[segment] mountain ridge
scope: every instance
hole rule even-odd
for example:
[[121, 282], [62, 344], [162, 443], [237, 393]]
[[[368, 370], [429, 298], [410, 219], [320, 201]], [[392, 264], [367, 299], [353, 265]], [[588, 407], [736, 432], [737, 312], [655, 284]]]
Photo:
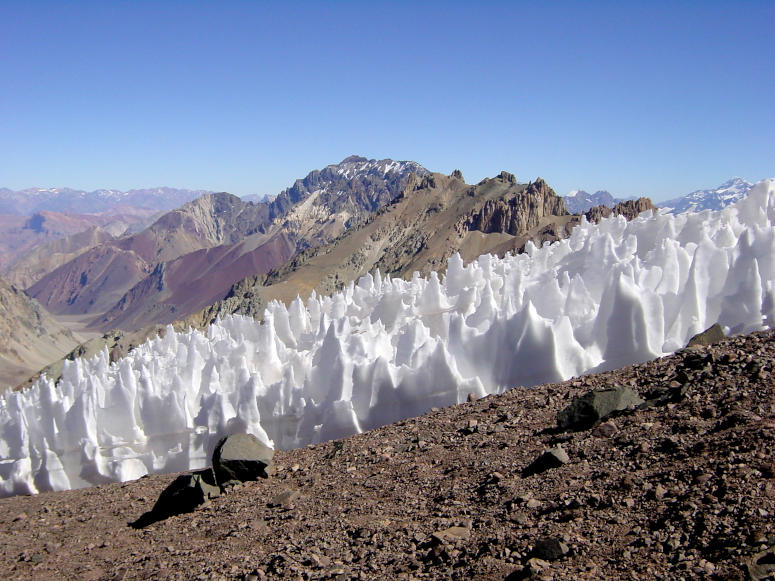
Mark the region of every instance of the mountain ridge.
[[[156, 322], [170, 322], [223, 297], [233, 283], [247, 275], [263, 273], [282, 264], [300, 249], [319, 245], [333, 238], [396, 196], [412, 172], [427, 173], [418, 163], [387, 160], [370, 160], [352, 155], [341, 162], [310, 173], [269, 201], [261, 203], [246, 202], [228, 193], [209, 193], [165, 214], [143, 231], [90, 250], [44, 277], [30, 288], [30, 293], [55, 314], [94, 314], [92, 323], [104, 331], [119, 325], [134, 329]], [[144, 282], [145, 277], [154, 277], [156, 281]], [[162, 271], [157, 270], [159, 263], [165, 263]]]

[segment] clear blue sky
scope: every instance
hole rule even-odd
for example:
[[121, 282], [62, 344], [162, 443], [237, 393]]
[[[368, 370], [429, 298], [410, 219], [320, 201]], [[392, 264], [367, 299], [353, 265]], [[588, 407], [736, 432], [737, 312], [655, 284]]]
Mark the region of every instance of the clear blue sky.
[[412, 159], [445, 174], [458, 167], [471, 184], [506, 169], [524, 181], [541, 176], [562, 195], [571, 189], [607, 189], [618, 195], [650, 194], [656, 200], [715, 185], [737, 174], [752, 180], [775, 176], [775, 45], [772, 39], [775, 2], [283, 2], [0, 2], [0, 187], [129, 188], [163, 185], [231, 191], [236, 194], [277, 193], [298, 177], [355, 153], [372, 158]]

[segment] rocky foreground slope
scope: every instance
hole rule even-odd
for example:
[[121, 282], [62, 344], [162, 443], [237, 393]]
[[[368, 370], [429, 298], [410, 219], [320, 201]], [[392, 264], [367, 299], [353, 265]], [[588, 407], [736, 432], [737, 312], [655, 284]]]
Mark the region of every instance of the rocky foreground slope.
[[[149, 510], [173, 477], [156, 476], [122, 484], [0, 500], [0, 572], [10, 579], [152, 579], [447, 579], [763, 579], [775, 569], [775, 466], [771, 454], [775, 432], [775, 333], [771, 331], [736, 337], [714, 346], [692, 348], [658, 360], [618, 370], [508, 393], [442, 409], [350, 438], [274, 454], [274, 473], [267, 479], [237, 487], [199, 509], [136, 529], [128, 525]], [[579, 431], [557, 431], [557, 414], [590, 389], [627, 385], [647, 403]], [[526, 470], [542, 453], [554, 449], [553, 462]]]

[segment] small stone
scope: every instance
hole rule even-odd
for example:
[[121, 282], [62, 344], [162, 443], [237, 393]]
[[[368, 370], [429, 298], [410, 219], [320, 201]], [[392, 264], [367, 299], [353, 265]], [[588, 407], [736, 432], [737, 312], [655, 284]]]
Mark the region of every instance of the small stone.
[[211, 469], [208, 468], [179, 476], [166, 488], [162, 491], [152, 510], [139, 518], [133, 525], [139, 529], [153, 522], [167, 518], [171, 516], [192, 511], [212, 498], [220, 496], [221, 492], [219, 488], [215, 483], [215, 479]]
[[433, 533], [432, 537], [438, 541], [445, 544], [449, 543], [453, 544], [459, 541], [468, 539], [470, 535], [470, 530], [466, 527], [455, 526]]
[[594, 429], [593, 434], [598, 437], [602, 437], [609, 438], [616, 433], [618, 429], [615, 423], [611, 419], [599, 425]]
[[297, 490], [286, 489], [273, 496], [269, 504], [270, 507], [285, 506], [291, 505], [293, 501], [299, 498], [300, 494]]
[[551, 567], [550, 563], [544, 560], [539, 558], [534, 557], [529, 559], [527, 564], [530, 569], [534, 574], [538, 574], [545, 569]]
[[524, 469], [522, 475], [526, 477], [565, 465], [569, 462], [569, 458], [567, 454], [560, 445], [545, 451], [528, 466]]
[[775, 574], [775, 551], [770, 550], [756, 554], [747, 561], [746, 566], [750, 579], [754, 581], [761, 581], [772, 578]]
[[542, 505], [541, 501], [531, 498], [526, 503], [527, 508], [532, 509], [536, 509], [541, 507]]
[[693, 336], [689, 341], [686, 347], [709, 346], [722, 341], [727, 337], [718, 322], [704, 331]]

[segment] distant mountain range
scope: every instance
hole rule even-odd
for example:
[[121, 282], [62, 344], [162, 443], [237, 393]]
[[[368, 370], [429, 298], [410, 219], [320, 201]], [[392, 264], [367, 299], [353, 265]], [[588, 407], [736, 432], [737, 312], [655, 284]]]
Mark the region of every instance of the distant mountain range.
[[612, 207], [617, 204], [631, 198], [617, 198], [607, 191], [603, 190], [591, 194], [583, 190], [573, 190], [563, 197], [567, 210], [572, 214], [580, 214], [589, 211], [591, 208], [602, 205]]
[[159, 187], [144, 189], [134, 189], [125, 192], [111, 189], [101, 189], [90, 192], [68, 188], [30, 188], [16, 191], [0, 187], [0, 214], [30, 215], [42, 211], [82, 214], [101, 213], [125, 206], [161, 211], [171, 210], [189, 201], [211, 192], [206, 190], [193, 190]]
[[719, 210], [745, 197], [752, 188], [753, 184], [739, 177], [735, 177], [725, 182], [716, 188], [695, 191], [687, 195], [660, 203], [660, 207], [671, 208], [672, 213], [680, 213], [688, 211]]
[[[715, 188], [695, 191], [686, 195], [658, 203], [658, 207], [670, 209], [671, 213], [680, 213], [688, 211], [719, 210], [737, 201], [746, 196], [754, 184], [736, 176]], [[597, 191], [593, 195], [583, 190], [573, 190], [564, 196], [565, 205], [569, 212], [574, 214], [586, 212], [594, 206], [603, 205], [610, 207], [626, 199], [624, 198], [617, 198], [607, 191]]]

